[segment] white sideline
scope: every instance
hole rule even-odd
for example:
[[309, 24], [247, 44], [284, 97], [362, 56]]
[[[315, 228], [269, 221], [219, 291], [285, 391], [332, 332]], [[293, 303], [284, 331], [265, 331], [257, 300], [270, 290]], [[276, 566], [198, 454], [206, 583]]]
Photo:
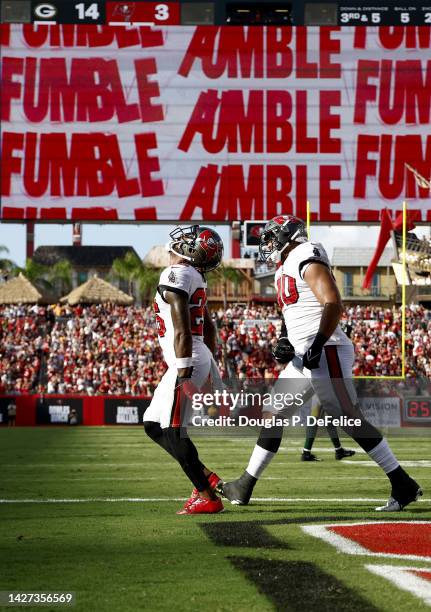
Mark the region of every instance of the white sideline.
[[[47, 504], [58, 503], [62, 504], [81, 503], [91, 503], [95, 502], [108, 503], [124, 502], [135, 503], [170, 502], [184, 501], [187, 498], [181, 497], [147, 498], [135, 497], [108, 497], [104, 498], [57, 498], [35, 499], [28, 498], [20, 499], [0, 499], [0, 504]], [[326, 502], [343, 504], [355, 502], [366, 503], [383, 503], [385, 500], [381, 498], [365, 498], [361, 497], [355, 498], [299, 498], [277, 497], [260, 497], [256, 498], [252, 497], [252, 502], [282, 502], [295, 503], [314, 502], [319, 503]], [[424, 500], [418, 500], [423, 503]]]
[[[369, 460], [352, 460], [344, 459], [339, 463], [346, 465], [352, 465], [368, 467], [379, 467], [378, 464], [373, 461]], [[409, 467], [427, 467], [427, 468], [431, 467], [431, 460], [400, 460], [402, 466]]]

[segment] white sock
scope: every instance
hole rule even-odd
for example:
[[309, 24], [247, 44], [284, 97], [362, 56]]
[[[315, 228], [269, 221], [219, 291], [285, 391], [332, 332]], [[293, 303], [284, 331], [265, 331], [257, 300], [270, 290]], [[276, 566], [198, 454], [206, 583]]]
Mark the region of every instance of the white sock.
[[246, 470], [250, 475], [257, 479], [259, 478], [267, 466], [272, 460], [276, 453], [263, 449], [262, 447], [256, 444], [254, 448], [253, 452], [250, 458], [249, 463]]
[[399, 467], [399, 463], [391, 450], [386, 440], [384, 438], [379, 444], [367, 453], [384, 471], [387, 474], [392, 471]]

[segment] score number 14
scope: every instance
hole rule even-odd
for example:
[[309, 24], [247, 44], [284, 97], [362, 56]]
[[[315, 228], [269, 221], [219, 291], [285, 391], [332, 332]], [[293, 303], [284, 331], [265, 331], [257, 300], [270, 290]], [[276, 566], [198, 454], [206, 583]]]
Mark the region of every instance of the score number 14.
[[90, 19], [97, 20], [100, 16], [99, 8], [97, 3], [92, 3], [87, 9], [85, 3], [81, 3], [77, 4], [76, 3], [75, 8], [78, 12], [78, 19], [81, 20]]

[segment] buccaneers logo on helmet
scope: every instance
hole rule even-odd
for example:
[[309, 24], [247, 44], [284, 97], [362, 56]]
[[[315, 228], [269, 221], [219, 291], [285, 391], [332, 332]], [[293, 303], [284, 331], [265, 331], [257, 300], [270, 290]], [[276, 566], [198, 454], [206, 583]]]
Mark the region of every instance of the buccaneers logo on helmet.
[[213, 257], [216, 253], [218, 247], [211, 230], [206, 229], [200, 233], [198, 237], [198, 241], [203, 249], [205, 250], [209, 257]]
[[223, 253], [223, 243], [218, 233], [210, 228], [196, 225], [185, 227], [186, 228], [178, 227], [170, 233], [171, 241], [169, 244], [169, 250], [187, 261], [197, 269], [203, 272], [208, 272], [218, 267], [222, 261]]

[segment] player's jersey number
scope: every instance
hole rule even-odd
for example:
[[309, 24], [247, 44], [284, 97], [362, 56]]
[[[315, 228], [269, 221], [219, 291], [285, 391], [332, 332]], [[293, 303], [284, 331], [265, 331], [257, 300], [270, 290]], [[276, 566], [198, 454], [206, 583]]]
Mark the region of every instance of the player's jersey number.
[[277, 298], [278, 304], [281, 309], [286, 306], [296, 303], [298, 301], [299, 297], [295, 278], [284, 274], [281, 274], [277, 281]]
[[165, 336], [166, 332], [166, 327], [165, 323], [163, 319], [160, 315], [160, 309], [157, 303], [157, 301], [154, 301], [153, 306], [154, 311], [156, 316], [156, 323], [159, 337], [162, 338]]
[[189, 302], [191, 306], [190, 310], [191, 330], [193, 335], [203, 336], [204, 318], [204, 309], [207, 301], [207, 297], [206, 292], [204, 288], [198, 288], [193, 294], [190, 299]]

